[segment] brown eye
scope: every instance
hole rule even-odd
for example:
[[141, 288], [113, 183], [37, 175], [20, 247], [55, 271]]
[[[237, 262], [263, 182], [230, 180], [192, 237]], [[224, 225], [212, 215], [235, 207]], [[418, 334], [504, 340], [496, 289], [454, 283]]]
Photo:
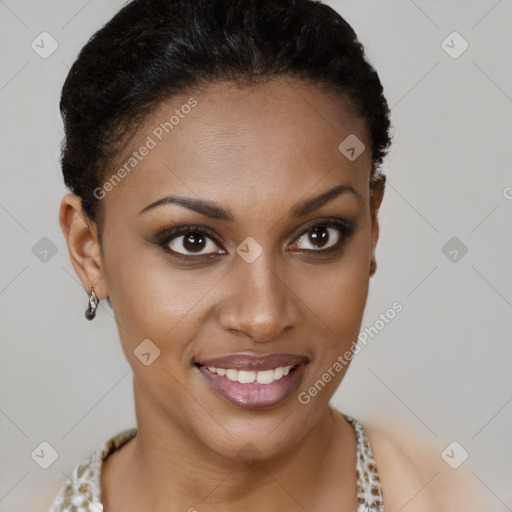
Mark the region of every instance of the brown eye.
[[306, 227], [290, 246], [290, 250], [307, 254], [311, 257], [319, 257], [333, 255], [342, 249], [346, 242], [352, 235], [355, 229], [355, 223], [346, 219], [338, 218], [333, 218], [317, 221]]
[[188, 233], [190, 234], [185, 235], [182, 243], [184, 248], [189, 251], [194, 252], [199, 252], [204, 249], [206, 245], [206, 241], [205, 237], [200, 234]]
[[337, 245], [341, 238], [340, 228], [330, 227], [321, 224], [311, 228], [305, 233], [299, 237], [293, 245], [293, 249], [306, 250], [310, 250], [314, 251], [325, 250]]
[[328, 228], [324, 226], [318, 226], [314, 228], [309, 232], [309, 242], [316, 247], [320, 248], [324, 248], [325, 245], [328, 244], [330, 236]]
[[216, 243], [203, 233], [190, 231], [182, 235], [177, 236], [168, 242], [168, 247], [174, 252], [185, 255], [201, 255], [217, 253], [219, 248]]

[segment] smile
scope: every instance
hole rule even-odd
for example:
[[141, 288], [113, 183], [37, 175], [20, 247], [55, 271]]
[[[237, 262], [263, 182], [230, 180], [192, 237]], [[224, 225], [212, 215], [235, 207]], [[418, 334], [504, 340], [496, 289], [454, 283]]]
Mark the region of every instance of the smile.
[[231, 381], [245, 384], [250, 383], [255, 383], [263, 385], [267, 385], [280, 380], [285, 376], [288, 375], [291, 370], [295, 368], [294, 366], [286, 366], [268, 370], [258, 371], [246, 371], [242, 370], [208, 367], [209, 371], [225, 377]]
[[194, 363], [202, 377], [213, 391], [232, 404], [242, 408], [253, 409], [272, 407], [277, 405], [291, 396], [298, 388], [302, 380], [307, 365], [309, 361], [308, 357], [286, 354], [271, 354], [264, 356], [255, 356], [243, 354], [237, 354], [203, 362], [207, 364]]

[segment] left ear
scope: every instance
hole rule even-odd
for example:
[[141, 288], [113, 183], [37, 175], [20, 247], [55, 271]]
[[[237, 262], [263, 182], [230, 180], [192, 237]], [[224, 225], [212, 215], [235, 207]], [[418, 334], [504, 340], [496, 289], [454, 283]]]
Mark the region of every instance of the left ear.
[[379, 174], [376, 179], [372, 181], [371, 185], [370, 196], [371, 229], [372, 245], [372, 252], [369, 273], [371, 277], [374, 274], [377, 268], [377, 264], [375, 254], [376, 247], [379, 237], [379, 229], [378, 212], [383, 199], [385, 188], [386, 177]]

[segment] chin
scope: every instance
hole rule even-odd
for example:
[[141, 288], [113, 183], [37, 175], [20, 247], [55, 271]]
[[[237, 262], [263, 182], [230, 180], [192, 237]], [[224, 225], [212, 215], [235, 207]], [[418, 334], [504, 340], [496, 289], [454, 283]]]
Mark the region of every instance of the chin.
[[316, 412], [298, 403], [296, 397], [291, 397], [290, 401], [295, 403], [296, 410], [283, 404], [279, 407], [255, 410], [237, 409], [233, 408], [232, 413], [213, 417], [209, 416], [192, 427], [202, 444], [219, 456], [230, 460], [243, 462], [250, 466], [257, 462], [274, 459], [284, 456], [298, 444], [320, 418], [321, 411]]

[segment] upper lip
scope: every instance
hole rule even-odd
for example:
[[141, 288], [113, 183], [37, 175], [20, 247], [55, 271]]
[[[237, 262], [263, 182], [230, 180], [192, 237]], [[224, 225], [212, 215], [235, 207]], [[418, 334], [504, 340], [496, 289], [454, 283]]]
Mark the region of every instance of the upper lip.
[[219, 368], [243, 370], [250, 371], [258, 371], [274, 369], [279, 367], [294, 366], [302, 363], [306, 365], [309, 361], [308, 356], [286, 353], [275, 353], [254, 355], [243, 353], [239, 353], [196, 362], [198, 364], [203, 366]]

